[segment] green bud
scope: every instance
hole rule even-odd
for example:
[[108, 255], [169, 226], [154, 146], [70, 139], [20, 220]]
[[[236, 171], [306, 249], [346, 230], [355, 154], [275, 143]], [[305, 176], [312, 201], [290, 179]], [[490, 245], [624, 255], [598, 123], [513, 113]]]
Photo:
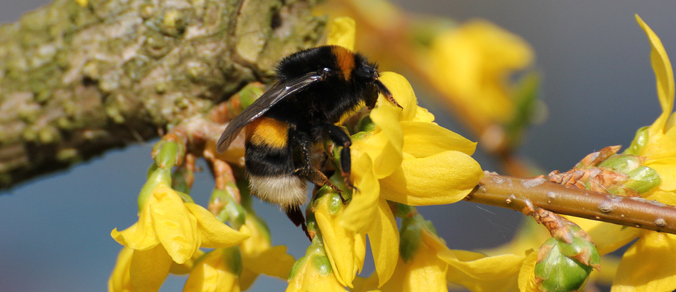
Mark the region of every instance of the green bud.
[[535, 276], [539, 284], [540, 290], [547, 292], [554, 291], [558, 292], [571, 291], [580, 291], [585, 284], [593, 268], [598, 268], [600, 261], [600, 257], [595, 246], [588, 238], [585, 232], [584, 236], [579, 236], [579, 227], [574, 226], [572, 231], [575, 235], [571, 244], [567, 244], [554, 238], [548, 239], [543, 245], [538, 256], [538, 261], [535, 266]]
[[608, 158], [599, 164], [598, 163], [598, 167], [602, 167], [609, 168], [615, 171], [627, 174], [631, 171], [636, 169], [642, 165], [644, 158], [635, 155], [625, 154], [616, 154]]
[[638, 129], [634, 138], [631, 144], [624, 152], [624, 154], [629, 154], [638, 155], [640, 154], [647, 143], [649, 139], [649, 130], [648, 132], [649, 127], [647, 126]]
[[645, 166], [641, 166], [627, 173], [630, 177], [628, 181], [623, 185], [636, 190], [640, 194], [646, 193], [660, 186], [661, 182], [661, 179], [658, 173], [653, 169], [649, 167]]

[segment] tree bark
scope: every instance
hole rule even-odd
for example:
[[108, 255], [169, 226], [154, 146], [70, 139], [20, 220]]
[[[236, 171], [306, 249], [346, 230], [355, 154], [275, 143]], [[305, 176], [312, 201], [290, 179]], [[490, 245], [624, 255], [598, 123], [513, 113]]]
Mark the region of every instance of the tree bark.
[[282, 56], [317, 44], [325, 23], [325, 18], [313, 16], [310, 11], [315, 2], [311, 0], [89, 0], [57, 0], [51, 4], [24, 16], [16, 23], [0, 26], [0, 189], [8, 188], [33, 177], [65, 168], [114, 148], [156, 137], [170, 126], [184, 119], [207, 111], [250, 81], [272, 81], [274, 65]]

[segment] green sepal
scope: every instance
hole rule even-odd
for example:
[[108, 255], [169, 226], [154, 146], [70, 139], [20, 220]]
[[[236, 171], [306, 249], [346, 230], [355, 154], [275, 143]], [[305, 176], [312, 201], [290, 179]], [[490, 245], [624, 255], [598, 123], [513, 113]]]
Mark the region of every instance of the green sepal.
[[413, 258], [420, 246], [421, 240], [421, 231], [425, 226], [423, 217], [418, 214], [412, 217], [402, 219], [400, 234], [400, 256], [404, 262], [408, 262], [413, 259]]
[[640, 194], [644, 194], [649, 192], [653, 190], [661, 185], [661, 178], [658, 172], [651, 168], [646, 166], [641, 166], [627, 173], [630, 177], [628, 181], [623, 185], [636, 190]]
[[188, 183], [188, 179], [194, 179], [194, 175], [192, 171], [184, 167], [179, 167], [172, 175], [172, 187], [174, 190], [188, 194], [190, 193], [190, 186]]
[[237, 229], [244, 225], [246, 220], [246, 211], [241, 205], [236, 203], [232, 196], [227, 192], [223, 190], [215, 189], [212, 193], [210, 200], [210, 202], [219, 201], [225, 202], [223, 209], [215, 216], [223, 222], [229, 222], [232, 228]]
[[152, 151], [155, 162], [160, 168], [171, 168], [181, 163], [182, 158], [185, 154], [185, 145], [170, 141], [161, 140], [154, 147]]
[[333, 272], [330, 261], [329, 261], [323, 246], [323, 240], [319, 234], [314, 237], [310, 246], [306, 250], [305, 256], [298, 259], [294, 264], [289, 275], [288, 281], [291, 281], [306, 264], [310, 260], [311, 267], [319, 272], [321, 276], [326, 276]]
[[150, 168], [148, 178], [146, 182], [142, 188], [139, 194], [138, 200], [138, 204], [139, 210], [142, 210], [145, 205], [147, 201], [152, 195], [157, 186], [162, 183], [166, 184], [167, 186], [171, 186], [171, 173], [169, 169], [158, 168], [156, 164], [153, 164]]

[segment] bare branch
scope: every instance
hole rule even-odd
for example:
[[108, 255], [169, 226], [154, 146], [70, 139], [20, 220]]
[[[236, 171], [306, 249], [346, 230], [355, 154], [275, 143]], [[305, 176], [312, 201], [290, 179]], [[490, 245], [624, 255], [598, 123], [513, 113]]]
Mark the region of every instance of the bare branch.
[[527, 212], [535, 207], [542, 208], [560, 214], [568, 215], [633, 227], [676, 234], [676, 207], [636, 197], [626, 197], [567, 187], [549, 182], [543, 177], [527, 179], [490, 174], [486, 174], [479, 184], [465, 199], [467, 201], [507, 208], [522, 212]]

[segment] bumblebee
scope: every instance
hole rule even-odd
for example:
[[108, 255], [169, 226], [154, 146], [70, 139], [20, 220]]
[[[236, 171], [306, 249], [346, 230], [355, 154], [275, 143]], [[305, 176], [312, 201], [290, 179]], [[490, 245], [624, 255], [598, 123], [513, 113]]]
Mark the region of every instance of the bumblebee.
[[356, 110], [362, 102], [371, 110], [375, 105], [380, 92], [392, 103], [400, 107], [384, 84], [380, 81], [376, 63], [371, 63], [362, 55], [339, 46], [320, 46], [295, 53], [282, 59], [275, 70], [279, 80], [254, 102], [228, 124], [217, 143], [217, 151], [224, 152], [241, 131], [245, 128], [245, 164], [252, 194], [264, 201], [281, 206], [296, 226], [304, 224], [304, 219], [299, 207], [307, 201], [306, 184], [308, 180], [318, 186], [328, 185], [337, 189], [320, 170], [313, 166], [310, 160], [313, 147], [328, 139], [342, 147], [340, 159], [341, 173], [350, 187], [349, 175], [351, 170], [350, 137], [336, 124], [346, 115]]

